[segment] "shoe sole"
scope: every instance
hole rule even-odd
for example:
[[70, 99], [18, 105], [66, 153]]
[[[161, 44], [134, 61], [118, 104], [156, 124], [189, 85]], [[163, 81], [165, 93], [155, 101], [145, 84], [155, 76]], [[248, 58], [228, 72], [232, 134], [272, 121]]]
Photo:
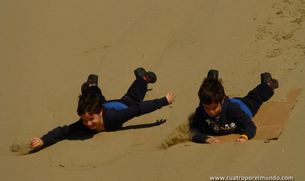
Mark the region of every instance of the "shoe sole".
[[94, 84], [98, 85], [98, 76], [94, 74], [91, 74], [88, 76], [87, 83], [91, 84], [89, 83]]
[[88, 83], [90, 83], [98, 85], [98, 76], [94, 74], [90, 74], [88, 77], [87, 82], [83, 83], [81, 87], [81, 92], [83, 96], [88, 90]]
[[157, 77], [155, 73], [150, 71], [146, 73], [148, 74], [147, 75], [149, 79], [149, 82], [147, 83], [155, 83], [157, 79]]
[[216, 70], [213, 69], [209, 70], [207, 77], [211, 78], [218, 79], [218, 73], [220, 73]]
[[261, 83], [266, 83], [272, 81], [272, 78], [270, 73], [266, 72], [264, 73], [262, 73], [261, 76]]
[[270, 80], [272, 81], [272, 89], [275, 89], [279, 87], [278, 81], [275, 79]]
[[136, 77], [136, 78], [140, 78], [144, 76], [145, 76], [146, 72], [147, 73], [145, 69], [141, 67], [139, 68], [137, 68], [134, 72], [134, 73]]

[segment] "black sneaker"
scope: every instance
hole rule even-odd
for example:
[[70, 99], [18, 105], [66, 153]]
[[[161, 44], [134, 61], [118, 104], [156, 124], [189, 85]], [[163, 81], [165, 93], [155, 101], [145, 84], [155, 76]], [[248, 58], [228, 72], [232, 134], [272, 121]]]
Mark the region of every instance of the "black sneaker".
[[94, 74], [90, 74], [87, 80], [87, 82], [89, 85], [90, 87], [90, 84], [96, 84], [94, 85], [98, 86], [98, 76]]
[[210, 69], [212, 70], [209, 70], [207, 77], [210, 78], [218, 79], [218, 72], [219, 74], [218, 70]]
[[268, 81], [267, 83], [273, 90], [279, 87], [278, 81], [276, 79], [272, 79], [269, 83]]
[[88, 77], [87, 82], [86, 82], [82, 85], [81, 90], [82, 94], [88, 93], [87, 92], [89, 88], [89, 87], [94, 86], [98, 86], [98, 76], [94, 74], [90, 74]]
[[157, 79], [157, 78], [154, 72], [149, 71], [148, 73], [144, 68], [140, 67], [141, 68], [137, 68], [134, 72], [134, 73], [137, 79], [138, 78], [143, 78], [145, 79], [147, 83], [155, 83]]
[[272, 77], [270, 73], [266, 72], [264, 73], [262, 73], [261, 76], [261, 83], [265, 83], [269, 85], [273, 90], [279, 87], [278, 81], [276, 79], [272, 79]]
[[155, 83], [157, 79], [157, 78], [154, 72], [148, 71], [150, 72], [147, 72], [146, 76], [145, 74], [146, 80], [146, 82], [149, 83]]
[[266, 72], [264, 73], [262, 73], [261, 76], [261, 83], [267, 83], [272, 81], [272, 78], [270, 73]]
[[138, 68], [134, 71], [134, 75], [135, 73], [136, 78], [140, 78], [144, 77], [147, 73], [145, 69], [141, 67], [139, 68]]

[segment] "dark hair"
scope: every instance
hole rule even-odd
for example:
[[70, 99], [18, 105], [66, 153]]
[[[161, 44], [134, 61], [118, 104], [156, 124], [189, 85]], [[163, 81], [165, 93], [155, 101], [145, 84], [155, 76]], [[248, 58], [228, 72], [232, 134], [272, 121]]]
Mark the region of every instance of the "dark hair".
[[87, 94], [79, 95], [79, 98], [77, 112], [79, 116], [86, 113], [87, 112], [91, 114], [99, 114], [104, 108], [102, 101], [98, 95], [94, 94], [86, 93]]
[[204, 104], [209, 105], [213, 103], [218, 104], [216, 103], [221, 103], [225, 95], [223, 85], [222, 87], [222, 82], [221, 78], [220, 80], [213, 78], [205, 78], [199, 90], [198, 94], [200, 101]]

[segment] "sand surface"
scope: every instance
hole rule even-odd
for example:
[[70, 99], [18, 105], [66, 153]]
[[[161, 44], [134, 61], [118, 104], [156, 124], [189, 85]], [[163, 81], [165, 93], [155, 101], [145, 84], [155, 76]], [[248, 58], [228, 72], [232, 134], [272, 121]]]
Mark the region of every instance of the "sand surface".
[[[260, 82], [260, 73], [268, 71], [279, 81], [280, 87], [268, 102], [284, 102], [289, 91], [305, 87], [305, 31], [304, 27], [305, 15], [305, 0], [260, 0], [246, 1], [238, 0], [214, 1], [198, 0], [180, 1], [142, 0], [64, 1], [60, 0], [52, 1], [10, 1], [0, 0], [0, 155], [0, 180], [68, 180], [198, 180], [210, 180], [209, 176], [294, 176], [296, 180], [305, 180], [305, 159], [304, 152], [305, 124], [304, 117], [305, 97], [303, 91], [292, 110], [285, 127], [277, 141], [254, 140], [240, 143], [232, 142], [214, 145], [196, 144], [188, 141], [187, 121], [198, 105], [197, 92], [202, 81], [209, 69], [218, 69], [224, 82], [226, 94], [230, 96], [243, 96]], [[170, 90], [177, 95], [176, 101], [171, 105], [144, 116], [135, 118], [124, 124], [125, 130], [115, 132], [98, 134], [91, 138], [80, 140], [64, 140], [33, 154], [19, 155], [28, 152], [27, 145], [30, 138], [39, 137], [55, 127], [73, 123], [79, 119], [76, 113], [77, 99], [81, 85], [90, 73], [99, 75], [99, 85], [107, 99], [120, 98], [126, 91], [134, 79], [133, 70], [138, 67], [143, 67], [156, 73], [158, 77], [157, 83], [150, 85], [145, 100], [164, 97]], [[167, 120], [164, 124], [151, 127], [147, 126], [159, 120]], [[160, 149], [160, 145], [174, 141], [173, 145], [166, 149]], [[144, 124], [143, 128], [133, 127]]]

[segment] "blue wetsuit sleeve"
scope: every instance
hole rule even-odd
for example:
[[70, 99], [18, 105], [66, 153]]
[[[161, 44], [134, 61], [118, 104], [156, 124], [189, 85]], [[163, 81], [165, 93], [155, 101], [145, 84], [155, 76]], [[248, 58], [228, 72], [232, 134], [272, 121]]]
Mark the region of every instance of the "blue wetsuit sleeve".
[[47, 145], [55, 143], [66, 138], [71, 135], [82, 131], [87, 131], [89, 132], [93, 130], [91, 130], [83, 124], [81, 119], [76, 122], [70, 125], [66, 125], [61, 127], [58, 127], [50, 131], [46, 134], [41, 137], [41, 139], [44, 143], [44, 145]]
[[164, 98], [159, 99], [144, 101], [140, 102], [137, 104], [128, 108], [115, 110], [114, 108], [106, 109], [108, 110], [104, 111], [103, 116], [104, 126], [106, 131], [114, 131], [121, 127], [123, 123], [135, 117], [152, 112], [158, 109], [160, 109], [164, 106], [168, 105], [168, 102], [165, 96]]
[[205, 143], [205, 141], [208, 137], [209, 138], [206, 134], [204, 134], [203, 126], [204, 126], [203, 122], [205, 118], [200, 108], [198, 107], [196, 110], [196, 112], [192, 122], [190, 125], [190, 130], [193, 134], [192, 141], [198, 143]]

